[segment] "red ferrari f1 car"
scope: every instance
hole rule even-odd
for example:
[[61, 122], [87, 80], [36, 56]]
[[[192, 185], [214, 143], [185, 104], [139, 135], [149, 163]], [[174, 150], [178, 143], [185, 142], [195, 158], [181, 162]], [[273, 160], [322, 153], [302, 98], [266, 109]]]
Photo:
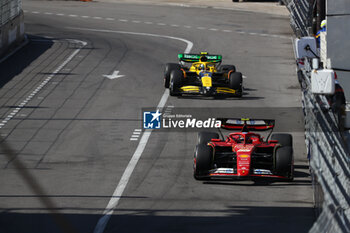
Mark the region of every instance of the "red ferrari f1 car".
[[[195, 149], [194, 160], [194, 178], [198, 180], [205, 180], [213, 178], [222, 178], [245, 179], [256, 180], [260, 178], [264, 178], [279, 179], [288, 181], [292, 181], [294, 176], [292, 137], [290, 134], [271, 134], [275, 125], [275, 120], [269, 120], [231, 119], [221, 119], [222, 124], [221, 128], [232, 130], [241, 130], [241, 132], [230, 133], [225, 139], [220, 130], [221, 140], [218, 133], [208, 132], [200, 132], [198, 135], [198, 144]], [[259, 134], [249, 131], [271, 130], [266, 140]], [[267, 139], [271, 136], [271, 140]]]

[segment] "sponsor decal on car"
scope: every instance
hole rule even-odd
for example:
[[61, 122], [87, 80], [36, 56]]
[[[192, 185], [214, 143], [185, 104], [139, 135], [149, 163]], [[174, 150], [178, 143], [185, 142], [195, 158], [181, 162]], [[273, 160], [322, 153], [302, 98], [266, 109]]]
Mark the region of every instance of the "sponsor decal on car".
[[261, 174], [268, 175], [272, 175], [272, 172], [270, 170], [260, 169], [254, 169], [254, 174], [258, 174], [256, 175]]
[[234, 173], [234, 169], [228, 168], [219, 168], [213, 173], [218, 173], [233, 174]]

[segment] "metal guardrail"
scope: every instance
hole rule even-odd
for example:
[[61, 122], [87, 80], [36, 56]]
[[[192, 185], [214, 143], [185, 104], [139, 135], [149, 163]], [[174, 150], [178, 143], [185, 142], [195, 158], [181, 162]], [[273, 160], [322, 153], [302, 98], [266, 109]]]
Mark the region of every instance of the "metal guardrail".
[[310, 231], [311, 233], [328, 232], [350, 232], [350, 161], [350, 157], [342, 138], [338, 126], [337, 119], [329, 107], [328, 102], [325, 96], [311, 94], [310, 85], [310, 78], [311, 68], [309, 60], [305, 59], [305, 68], [299, 71], [298, 75], [301, 86], [303, 98], [302, 102], [305, 118], [305, 130], [306, 142], [311, 170], [313, 177], [314, 184], [321, 186], [322, 190], [315, 192], [315, 200], [321, 200], [315, 203], [321, 205], [320, 214]]
[[19, 15], [22, 8], [21, 0], [0, 0], [0, 27], [2, 26], [12, 19]]
[[[305, 58], [305, 67], [297, 72], [302, 92], [302, 103], [304, 112], [305, 126], [305, 137], [314, 189], [316, 213], [318, 217], [309, 232], [311, 233], [330, 232], [342, 232], [346, 233], [350, 232], [350, 156], [338, 127], [339, 119], [329, 106], [327, 98], [321, 95], [314, 95], [310, 89], [311, 85], [310, 78], [312, 69], [309, 59]], [[291, 26], [294, 32], [297, 37], [308, 36], [312, 25], [312, 20], [313, 4], [317, 1], [301, 0], [283, 0], [290, 13]]]
[[297, 36], [307, 36], [311, 27], [312, 27], [312, 18], [313, 6], [310, 0], [283, 0], [290, 13], [290, 23], [292, 28], [294, 32]]

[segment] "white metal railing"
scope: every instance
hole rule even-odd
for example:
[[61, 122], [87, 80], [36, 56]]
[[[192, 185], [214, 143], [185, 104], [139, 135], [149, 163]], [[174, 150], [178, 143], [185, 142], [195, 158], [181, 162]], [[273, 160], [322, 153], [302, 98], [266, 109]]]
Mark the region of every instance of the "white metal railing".
[[299, 72], [299, 78], [302, 88], [303, 106], [305, 118], [305, 133], [311, 170], [322, 188], [323, 203], [321, 213], [311, 229], [309, 233], [332, 232], [350, 232], [350, 157], [337, 126], [337, 122], [331, 110], [327, 108], [327, 100], [322, 96], [318, 96], [311, 93], [310, 86], [310, 69], [309, 61], [305, 58], [305, 68]]
[[287, 8], [290, 12], [290, 22], [291, 26], [295, 33], [299, 36], [306, 36], [308, 33], [309, 28], [312, 26], [312, 19], [313, 5], [312, 5], [310, 0], [284, 0], [285, 3]]
[[7, 23], [10, 20], [16, 17], [20, 12], [22, 7], [21, 4], [21, 0], [0, 0], [0, 27]]

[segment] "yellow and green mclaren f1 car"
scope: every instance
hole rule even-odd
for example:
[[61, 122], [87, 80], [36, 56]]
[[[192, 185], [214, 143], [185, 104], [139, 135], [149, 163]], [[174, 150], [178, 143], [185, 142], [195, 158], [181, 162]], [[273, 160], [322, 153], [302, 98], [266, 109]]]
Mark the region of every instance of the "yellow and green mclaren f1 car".
[[[207, 96], [213, 96], [222, 95], [240, 97], [242, 96], [242, 85], [243, 81], [242, 77], [242, 73], [236, 71], [235, 65], [221, 65], [222, 59], [222, 55], [212, 55], [205, 52], [198, 54], [178, 54], [179, 63], [168, 63], [165, 65], [164, 84], [165, 88], [169, 88], [171, 96], [177, 96], [185, 94], [197, 94]], [[190, 67], [186, 66], [185, 63], [191, 63]]]

